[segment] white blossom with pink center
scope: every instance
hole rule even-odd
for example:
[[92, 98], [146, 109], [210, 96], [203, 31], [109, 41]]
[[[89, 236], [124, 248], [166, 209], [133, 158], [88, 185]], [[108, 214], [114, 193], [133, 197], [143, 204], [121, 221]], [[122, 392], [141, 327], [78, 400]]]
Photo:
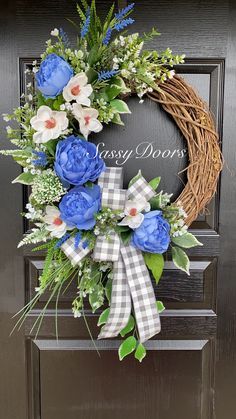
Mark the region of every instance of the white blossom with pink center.
[[43, 218], [44, 222], [48, 225], [46, 225], [46, 230], [50, 231], [50, 235], [53, 237], [60, 238], [65, 234], [68, 228], [65, 222], [61, 220], [60, 216], [60, 212], [56, 207], [52, 206], [47, 206], [46, 209], [46, 213]]
[[99, 114], [97, 110], [93, 108], [82, 108], [82, 106], [76, 103], [72, 104], [73, 110], [73, 114], [78, 121], [80, 127], [80, 131], [86, 139], [90, 133], [90, 132], [94, 132], [97, 133], [101, 131], [103, 127], [100, 121], [97, 119]]
[[84, 74], [83, 72], [76, 75], [69, 80], [68, 84], [64, 87], [63, 92], [63, 96], [66, 102], [70, 102], [75, 100], [77, 103], [86, 106], [90, 106], [91, 101], [90, 101], [89, 97], [93, 91], [91, 84], [86, 84], [88, 83], [88, 79], [85, 73]]
[[53, 139], [57, 139], [61, 135], [62, 135], [67, 128], [69, 122], [65, 111], [54, 111], [49, 107], [44, 105], [39, 107], [36, 115], [30, 121], [32, 128], [36, 131], [33, 135], [33, 140], [37, 143], [45, 143]]
[[144, 217], [143, 211], [147, 212], [150, 211], [150, 204], [144, 199], [139, 199], [139, 201], [137, 201], [127, 200], [125, 207], [124, 212], [125, 217], [123, 219], [118, 225], [124, 226], [128, 226], [132, 229], [136, 229], [137, 228], [142, 224]]

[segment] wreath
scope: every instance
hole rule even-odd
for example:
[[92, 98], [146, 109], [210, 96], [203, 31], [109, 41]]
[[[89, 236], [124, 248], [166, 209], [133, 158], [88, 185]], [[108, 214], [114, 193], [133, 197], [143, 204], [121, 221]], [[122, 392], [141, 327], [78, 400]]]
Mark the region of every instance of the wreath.
[[[169, 47], [163, 52], [144, 50], [144, 44], [159, 34], [154, 28], [149, 34], [127, 34], [123, 32], [135, 21], [129, 16], [134, 8], [134, 2], [116, 13], [112, 5], [103, 24], [96, 12], [95, 0], [90, 5], [84, 0], [77, 7], [81, 25], [72, 22], [79, 32], [76, 49], [71, 47], [67, 34], [61, 29], [53, 29], [40, 64], [34, 61], [32, 71], [25, 70], [34, 81], [27, 84], [26, 94], [21, 97], [23, 103], [10, 114], [4, 114], [4, 121], [13, 121], [14, 127], [7, 126], [7, 136], [17, 149], [3, 150], [2, 154], [12, 156], [16, 162], [22, 166], [23, 172], [12, 182], [30, 185], [30, 193], [24, 216], [30, 223], [31, 229], [17, 246], [41, 243], [32, 251], [45, 250], [46, 254], [43, 271], [34, 297], [21, 311], [15, 327], [20, 327], [43, 293], [49, 292], [46, 304], [33, 326], [37, 336], [49, 303], [56, 301], [56, 311], [61, 292], [75, 280], [77, 287], [77, 292], [72, 303], [72, 311], [75, 317], [86, 316], [85, 304], [87, 297], [93, 313], [100, 309], [98, 324], [101, 328], [99, 338], [110, 338], [120, 335], [123, 339], [118, 351], [120, 360], [132, 353], [140, 363], [146, 354], [145, 342], [160, 331], [160, 314], [164, 309], [163, 303], [155, 298], [151, 277], [158, 283], [161, 277], [164, 265], [164, 255], [170, 254], [175, 265], [189, 275], [189, 260], [185, 250], [202, 244], [187, 230], [189, 226], [210, 200], [216, 190], [217, 180], [222, 167], [222, 159], [213, 120], [206, 106], [197, 94], [172, 68], [177, 64], [183, 63], [185, 55], [173, 55]], [[160, 177], [146, 180], [140, 171], [129, 183], [127, 190], [123, 188], [123, 169], [119, 167], [107, 167], [94, 144], [88, 140], [90, 133], [100, 132], [106, 124], [123, 125], [122, 114], [131, 113], [124, 98], [132, 94], [137, 95], [141, 104], [146, 96], [162, 105], [163, 109], [171, 115], [188, 143], [189, 163], [187, 170], [187, 183], [177, 200], [171, 203], [171, 195], [158, 190]]]

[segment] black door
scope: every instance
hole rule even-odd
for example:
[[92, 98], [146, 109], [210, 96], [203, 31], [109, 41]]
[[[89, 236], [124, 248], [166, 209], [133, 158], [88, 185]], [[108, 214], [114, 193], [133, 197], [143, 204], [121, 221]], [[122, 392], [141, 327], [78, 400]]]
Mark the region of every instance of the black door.
[[[20, 186], [9, 183], [19, 174], [16, 165], [5, 158], [1, 158], [1, 244], [0, 261], [1, 267], [0, 298], [0, 419], [117, 419], [121, 417], [141, 419], [235, 419], [236, 341], [235, 334], [236, 274], [235, 240], [236, 226], [235, 213], [236, 201], [234, 168], [236, 151], [235, 133], [236, 85], [236, 3], [223, 0], [199, 1], [187, 0], [136, 1], [136, 31], [146, 32], [156, 25], [162, 34], [149, 46], [159, 50], [169, 47], [176, 53], [186, 53], [186, 63], [176, 69], [196, 87], [213, 112], [222, 142], [226, 163], [219, 190], [205, 215], [201, 215], [192, 227], [205, 246], [191, 250], [191, 278], [176, 271], [171, 263], [166, 263], [164, 276], [156, 292], [167, 308], [162, 317], [162, 331], [158, 338], [149, 342], [149, 355], [141, 365], [131, 358], [119, 363], [116, 351], [119, 341], [99, 341], [100, 359], [94, 349], [83, 321], [73, 319], [70, 308], [71, 289], [63, 295], [59, 312], [59, 343], [55, 339], [53, 308], [49, 309], [37, 341], [29, 333], [39, 306], [28, 319], [24, 329], [9, 338], [9, 334], [14, 324], [12, 316], [33, 294], [43, 262], [43, 255], [17, 250], [16, 246], [22, 235], [24, 227], [19, 213], [23, 210], [25, 192]], [[75, 3], [64, 0], [11, 0], [1, 4], [0, 25], [0, 113], [9, 112], [13, 106], [18, 106], [20, 95], [25, 89], [25, 70], [40, 54], [52, 28], [63, 26], [73, 41], [74, 29], [64, 18], [76, 19]], [[126, 183], [140, 166], [146, 178], [162, 175], [162, 188], [178, 194], [181, 188], [177, 172], [187, 164], [184, 140], [171, 120], [157, 105], [146, 100], [141, 106], [136, 99], [128, 99], [133, 114], [127, 117], [125, 128], [110, 127], [99, 135], [100, 147], [110, 150], [119, 144], [120, 148], [134, 148], [143, 142], [153, 142], [157, 150], [158, 158], [123, 161]], [[94, 336], [98, 333], [95, 316], [91, 316], [88, 320]], [[97, 1], [102, 15], [107, 11], [110, 1]], [[2, 124], [2, 148], [10, 148]], [[124, 6], [127, 1], [120, 1], [118, 7]]]

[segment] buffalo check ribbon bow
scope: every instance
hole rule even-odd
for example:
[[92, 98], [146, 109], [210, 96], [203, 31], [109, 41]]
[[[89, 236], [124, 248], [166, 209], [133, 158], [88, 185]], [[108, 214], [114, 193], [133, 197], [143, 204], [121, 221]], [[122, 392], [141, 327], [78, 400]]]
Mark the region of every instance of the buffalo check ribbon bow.
[[[92, 258], [97, 261], [113, 261], [113, 278], [110, 311], [107, 322], [103, 327], [98, 337], [99, 339], [116, 337], [127, 324], [131, 313], [132, 306], [133, 305], [140, 341], [142, 343], [159, 333], [161, 328], [159, 314], [157, 308], [156, 301], [151, 279], [143, 257], [142, 252], [131, 245], [124, 245], [121, 241], [117, 233], [112, 232], [107, 236], [98, 235], [93, 252]], [[98, 183], [102, 190], [102, 207], [106, 207], [116, 210], [123, 210], [127, 199], [138, 201], [141, 198], [145, 198], [148, 202], [155, 194], [153, 188], [149, 185], [145, 179], [141, 176], [126, 190], [122, 189], [123, 183], [123, 168], [112, 167], [108, 167], [98, 179]], [[81, 261], [91, 250], [83, 247], [83, 242], [81, 242], [76, 250], [73, 238], [69, 238], [61, 247], [74, 266]]]

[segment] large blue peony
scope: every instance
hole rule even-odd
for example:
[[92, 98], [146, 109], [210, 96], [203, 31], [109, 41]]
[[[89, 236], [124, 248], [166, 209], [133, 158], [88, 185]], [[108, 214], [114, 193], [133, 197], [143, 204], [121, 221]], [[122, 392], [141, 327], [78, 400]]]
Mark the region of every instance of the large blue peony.
[[142, 223], [134, 232], [132, 236], [131, 243], [134, 247], [146, 252], [162, 254], [167, 250], [170, 242], [170, 226], [168, 222], [164, 219], [162, 215], [162, 211], [156, 210], [145, 214], [144, 219]]
[[61, 57], [53, 53], [47, 56], [43, 61], [40, 66], [39, 70], [36, 74], [36, 79], [37, 87], [41, 92], [45, 98], [54, 98], [61, 93], [63, 89], [67, 84], [73, 75], [73, 71], [69, 64]]
[[58, 142], [56, 150], [55, 161], [54, 167], [57, 174], [65, 185], [66, 187], [68, 184], [77, 185], [82, 185], [88, 181], [95, 181], [105, 169], [105, 164], [97, 152], [96, 146], [92, 143], [71, 135], [65, 139]]
[[59, 207], [61, 214], [61, 219], [70, 227], [76, 227], [82, 230], [89, 230], [93, 228], [95, 224], [95, 214], [100, 210], [101, 206], [101, 193], [99, 185], [93, 185], [93, 187], [88, 187], [80, 186], [72, 188], [71, 190], [64, 195], [59, 205]]

